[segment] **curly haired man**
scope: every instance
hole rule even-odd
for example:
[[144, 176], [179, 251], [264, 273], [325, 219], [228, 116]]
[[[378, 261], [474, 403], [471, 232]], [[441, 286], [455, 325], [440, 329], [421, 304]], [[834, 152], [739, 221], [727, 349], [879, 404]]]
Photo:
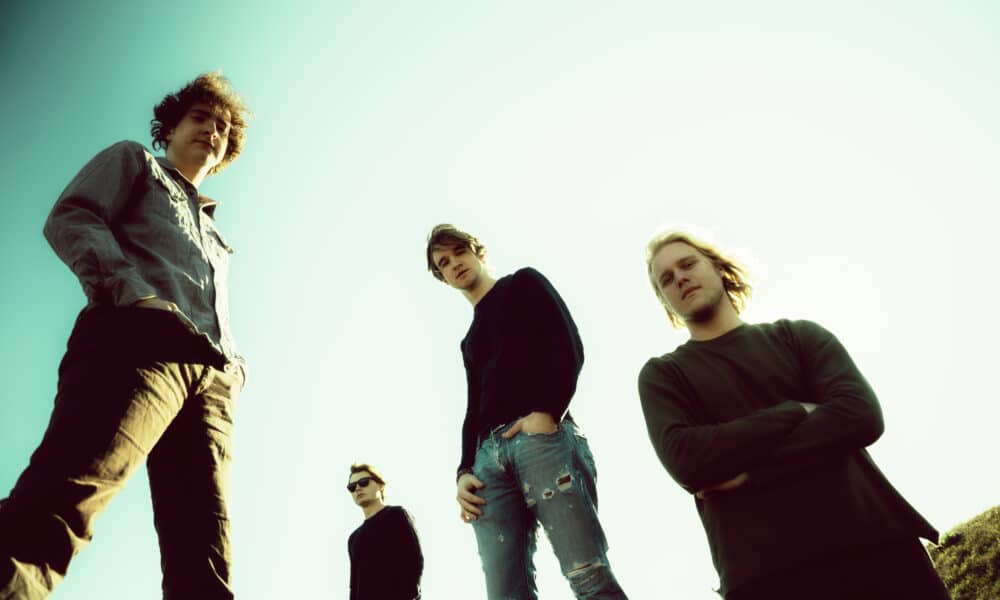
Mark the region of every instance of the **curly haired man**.
[[165, 157], [156, 158], [138, 142], [122, 141], [98, 153], [73, 179], [53, 207], [43, 230], [48, 242], [81, 283], [87, 302], [77, 319], [62, 359], [54, 408], [43, 439], [0, 509], [0, 599], [38, 599], [46, 597], [66, 574], [72, 558], [93, 538], [93, 523], [144, 460], [147, 464], [154, 518], [160, 546], [163, 598], [232, 599], [227, 494], [235, 397], [243, 387], [245, 368], [231, 333], [228, 310], [227, 273], [231, 249], [213, 222], [217, 203], [198, 192], [203, 179], [224, 169], [242, 150], [248, 110], [220, 73], [202, 74], [155, 107], [151, 130], [154, 149], [165, 148]]

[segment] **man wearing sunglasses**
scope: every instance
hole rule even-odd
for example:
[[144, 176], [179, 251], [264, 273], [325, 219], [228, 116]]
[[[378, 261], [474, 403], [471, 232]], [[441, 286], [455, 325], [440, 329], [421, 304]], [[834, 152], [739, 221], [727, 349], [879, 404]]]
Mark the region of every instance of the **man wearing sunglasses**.
[[417, 535], [410, 516], [402, 507], [385, 505], [385, 480], [377, 470], [368, 464], [355, 464], [351, 466], [347, 488], [355, 503], [362, 508], [365, 520], [349, 537], [348, 548], [351, 563], [350, 600], [414, 600], [420, 598], [420, 580], [423, 568], [423, 558]]

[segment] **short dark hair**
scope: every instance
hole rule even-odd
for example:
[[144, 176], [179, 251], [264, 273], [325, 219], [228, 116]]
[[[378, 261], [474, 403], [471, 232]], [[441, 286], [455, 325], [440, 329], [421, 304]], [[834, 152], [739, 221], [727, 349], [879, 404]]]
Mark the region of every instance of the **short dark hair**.
[[450, 247], [462, 247], [472, 252], [482, 260], [486, 253], [486, 246], [477, 238], [451, 224], [440, 224], [432, 228], [427, 240], [426, 250], [427, 268], [435, 278], [441, 281], [445, 281], [444, 276], [434, 263], [432, 252], [436, 249]]
[[227, 110], [230, 114], [230, 127], [226, 152], [221, 161], [210, 170], [209, 175], [218, 173], [238, 157], [243, 148], [247, 123], [250, 113], [240, 97], [232, 88], [228, 79], [219, 71], [201, 74], [175, 93], [167, 94], [153, 110], [155, 116], [151, 121], [152, 146], [154, 150], [167, 147], [167, 136], [172, 132], [194, 104], [203, 102], [213, 107]]

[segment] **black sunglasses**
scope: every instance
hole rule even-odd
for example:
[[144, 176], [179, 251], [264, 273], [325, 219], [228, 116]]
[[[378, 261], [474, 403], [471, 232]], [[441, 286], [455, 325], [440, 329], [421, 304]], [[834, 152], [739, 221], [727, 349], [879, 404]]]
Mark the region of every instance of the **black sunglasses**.
[[346, 487], [349, 492], [353, 493], [357, 487], [367, 487], [374, 479], [371, 477], [363, 477], [354, 482], [349, 483]]

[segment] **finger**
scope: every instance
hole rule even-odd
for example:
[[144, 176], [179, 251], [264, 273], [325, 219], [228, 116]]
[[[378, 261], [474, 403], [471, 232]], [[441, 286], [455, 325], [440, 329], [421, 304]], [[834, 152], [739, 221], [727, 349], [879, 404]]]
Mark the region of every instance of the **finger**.
[[482, 514], [482, 510], [478, 508], [473, 504], [460, 500], [459, 502], [462, 509], [467, 513], [473, 515], [478, 515]]
[[471, 493], [466, 492], [459, 495], [459, 500], [470, 504], [481, 505], [486, 504], [486, 500], [483, 498]]
[[705, 499], [707, 495], [707, 491], [705, 490], [700, 490], [702, 491], [698, 491], [695, 495], [697, 499], [703, 500]]
[[522, 430], [522, 420], [518, 420], [511, 428], [504, 432], [501, 437], [506, 439], [510, 439]]

